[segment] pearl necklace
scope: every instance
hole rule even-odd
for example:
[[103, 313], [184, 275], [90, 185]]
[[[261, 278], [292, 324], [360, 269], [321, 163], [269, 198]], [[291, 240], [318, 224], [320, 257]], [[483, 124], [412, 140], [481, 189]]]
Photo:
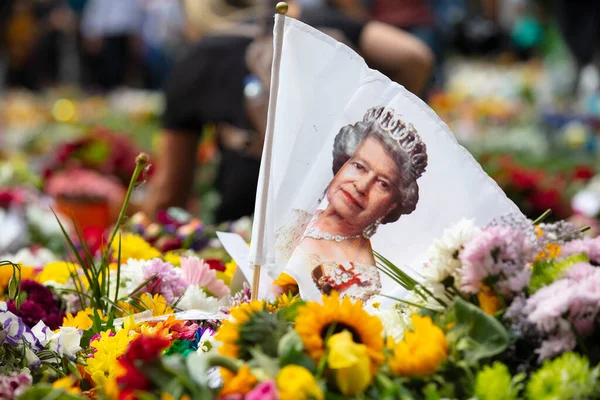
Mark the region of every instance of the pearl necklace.
[[320, 229], [314, 226], [314, 217], [310, 222], [305, 231], [302, 238], [311, 238], [319, 240], [323, 240], [334, 241], [338, 243], [343, 242], [341, 241], [347, 240], [354, 239], [362, 237], [361, 234], [350, 236], [346, 236], [337, 234], [333, 234], [321, 231]]

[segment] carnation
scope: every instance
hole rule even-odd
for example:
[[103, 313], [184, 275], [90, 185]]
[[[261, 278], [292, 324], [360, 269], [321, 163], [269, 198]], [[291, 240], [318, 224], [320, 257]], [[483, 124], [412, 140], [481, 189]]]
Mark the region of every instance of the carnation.
[[9, 400], [16, 399], [31, 387], [33, 380], [30, 372], [28, 369], [24, 369], [19, 372], [13, 372], [8, 375], [0, 376], [0, 398], [4, 400]]

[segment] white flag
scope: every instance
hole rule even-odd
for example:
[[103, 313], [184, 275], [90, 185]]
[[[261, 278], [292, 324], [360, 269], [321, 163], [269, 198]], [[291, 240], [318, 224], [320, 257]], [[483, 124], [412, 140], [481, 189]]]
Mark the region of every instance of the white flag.
[[427, 259], [427, 249], [434, 239], [440, 237], [444, 229], [464, 218], [474, 219], [477, 225], [482, 226], [503, 215], [514, 214], [521, 218], [522, 214], [466, 150], [458, 144], [450, 130], [424, 102], [379, 72], [368, 68], [364, 60], [349, 48], [317, 30], [294, 19], [276, 16], [275, 46], [283, 39], [279, 69], [272, 79], [280, 79], [271, 94], [277, 102], [269, 111], [274, 118], [272, 148], [265, 144], [265, 153], [271, 155], [270, 168], [261, 168], [258, 191], [267, 190], [268, 195], [257, 200], [257, 206], [266, 204], [266, 212], [259, 216], [253, 235], [264, 234], [261, 240], [253, 236], [250, 263], [265, 266], [274, 280], [284, 271], [298, 282], [303, 299], [313, 300], [332, 290], [367, 302], [382, 299], [379, 294], [403, 298], [403, 290], [375, 267], [373, 249], [407, 272], [414, 271], [418, 274]]

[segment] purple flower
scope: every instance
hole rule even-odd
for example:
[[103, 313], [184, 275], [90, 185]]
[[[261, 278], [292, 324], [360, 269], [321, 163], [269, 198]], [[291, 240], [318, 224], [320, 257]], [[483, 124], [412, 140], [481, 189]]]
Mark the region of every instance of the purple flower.
[[32, 385], [32, 377], [28, 370], [26, 369], [20, 372], [13, 372], [9, 375], [0, 376], [0, 399], [6, 400], [10, 400], [18, 398], [21, 395]]
[[0, 345], [6, 342], [7, 343], [12, 346], [17, 346], [21, 344], [22, 338], [25, 331], [26, 327], [21, 318], [16, 315], [10, 311], [5, 310], [0, 312]]
[[529, 282], [529, 271], [525, 270], [526, 265], [532, 257], [533, 247], [525, 232], [504, 226], [493, 226], [486, 229], [467, 243], [460, 255], [462, 266], [459, 271], [461, 275], [461, 289], [468, 293], [478, 293], [484, 285], [488, 285], [487, 281], [493, 278], [497, 283], [497, 288], [503, 296], [511, 297], [525, 288]]
[[145, 288], [146, 291], [152, 294], [162, 294], [170, 305], [185, 292], [187, 286], [181, 275], [182, 274], [169, 263], [157, 258], [156, 258], [149, 261], [144, 264], [144, 279], [146, 280], [156, 275], [156, 278], [147, 284]]

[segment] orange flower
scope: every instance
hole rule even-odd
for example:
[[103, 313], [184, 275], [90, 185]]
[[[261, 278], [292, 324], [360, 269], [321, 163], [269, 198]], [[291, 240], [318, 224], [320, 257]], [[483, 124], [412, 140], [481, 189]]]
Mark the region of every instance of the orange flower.
[[219, 397], [224, 397], [230, 395], [245, 395], [252, 390], [258, 381], [256, 377], [250, 373], [250, 369], [247, 365], [243, 365], [234, 376], [231, 372], [223, 374], [223, 380], [224, 384], [219, 393]]
[[501, 308], [501, 304], [499, 299], [497, 295], [493, 293], [493, 291], [488, 288], [484, 286], [477, 296], [479, 301], [480, 307], [485, 313], [489, 315], [493, 315]]

